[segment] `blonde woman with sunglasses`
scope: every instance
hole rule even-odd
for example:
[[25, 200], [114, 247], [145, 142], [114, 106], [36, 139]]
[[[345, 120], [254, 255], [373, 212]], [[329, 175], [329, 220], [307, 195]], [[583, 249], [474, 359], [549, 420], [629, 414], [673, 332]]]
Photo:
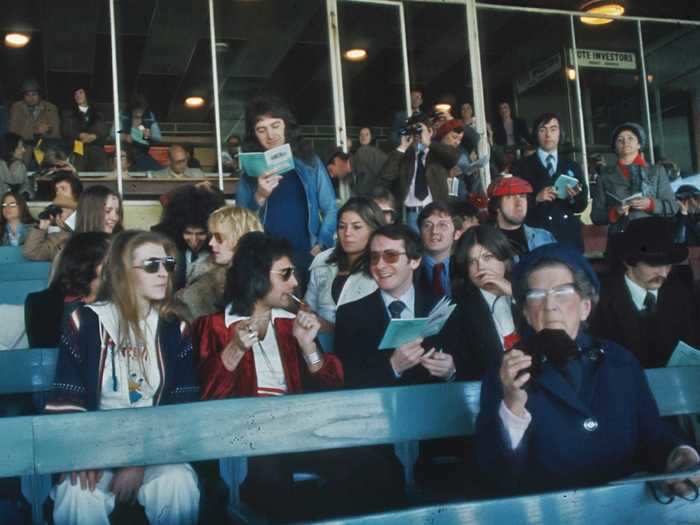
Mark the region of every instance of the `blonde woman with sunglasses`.
[[209, 217], [208, 224], [210, 255], [207, 261], [197, 265], [197, 269], [190, 277], [187, 285], [176, 292], [172, 308], [180, 318], [190, 323], [202, 316], [211, 314], [222, 310], [224, 305], [223, 298], [226, 273], [231, 264], [239, 239], [248, 232], [256, 231], [263, 232], [263, 226], [255, 213], [247, 209], [235, 206], [225, 206], [214, 211]]
[[[195, 401], [199, 395], [193, 368], [191, 339], [184, 323], [165, 314], [171, 291], [171, 275], [175, 267], [175, 248], [171, 241], [156, 233], [126, 230], [114, 239], [103, 270], [97, 301], [75, 311], [65, 322], [61, 339], [55, 381], [46, 410], [54, 413], [135, 408]], [[140, 466], [63, 473], [51, 494], [54, 501], [54, 521], [57, 525], [72, 524], [109, 524], [109, 516], [117, 502], [138, 502], [143, 505], [149, 522], [186, 525], [197, 523], [199, 495], [196, 474], [189, 464]]]

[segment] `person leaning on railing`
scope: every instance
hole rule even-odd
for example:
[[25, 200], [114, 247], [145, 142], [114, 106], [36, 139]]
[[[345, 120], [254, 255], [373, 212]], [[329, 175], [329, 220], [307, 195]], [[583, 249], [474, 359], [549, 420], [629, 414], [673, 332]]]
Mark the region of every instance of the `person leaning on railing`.
[[[483, 475], [498, 487], [522, 490], [556, 490], [601, 484], [630, 475], [638, 469], [671, 472], [698, 466], [700, 455], [671, 432], [662, 420], [645, 375], [635, 357], [617, 344], [589, 336], [584, 325], [597, 301], [600, 284], [589, 263], [576, 249], [562, 244], [550, 244], [539, 248], [521, 258], [513, 273], [514, 295], [531, 330], [517, 348], [505, 354], [501, 365], [488, 373], [482, 384], [480, 407], [476, 428], [476, 456]], [[666, 483], [665, 490], [686, 496], [700, 479]]]
[[[195, 401], [200, 397], [194, 370], [191, 338], [184, 322], [164, 313], [171, 291], [170, 275], [175, 267], [175, 249], [171, 241], [159, 234], [132, 230], [123, 232], [115, 237], [104, 267], [97, 301], [73, 312], [65, 322], [60, 343], [54, 383], [45, 409], [49, 413], [56, 413], [135, 408]], [[109, 516], [117, 502], [140, 502], [150, 523], [193, 525], [197, 522], [200, 496], [195, 472], [189, 464], [172, 465], [138, 466], [64, 473], [51, 492], [54, 503], [53, 519], [56, 525], [70, 524], [109, 525]], [[124, 439], [117, 429], [105, 429], [115, 440]]]

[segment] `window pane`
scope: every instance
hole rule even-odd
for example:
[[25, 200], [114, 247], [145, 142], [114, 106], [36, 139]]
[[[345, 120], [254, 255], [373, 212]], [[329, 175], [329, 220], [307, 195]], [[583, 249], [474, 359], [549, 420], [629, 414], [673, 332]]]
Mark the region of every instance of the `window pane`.
[[[47, 0], [35, 0], [18, 3], [0, 13], [0, 24], [3, 33], [18, 32], [30, 38], [27, 44], [20, 47], [0, 46], [0, 65], [4, 71], [12, 73], [4, 76], [1, 96], [5, 112], [9, 112], [10, 121], [0, 119], [10, 130], [20, 134], [29, 147], [24, 160], [30, 170], [37, 170], [42, 162], [48, 166], [66, 158], [86, 176], [91, 172], [104, 172], [108, 170], [104, 146], [108, 139], [112, 118], [112, 82], [108, 28], [108, 9], [106, 0], [82, 0], [66, 3]], [[37, 199], [49, 199], [51, 195], [50, 177], [37, 177]], [[35, 122], [31, 122], [27, 108], [36, 104], [41, 108]], [[76, 95], [80, 103], [90, 108], [84, 119], [76, 104]], [[40, 142], [36, 153], [31, 147]], [[32, 92], [36, 92], [39, 96], [32, 99]], [[0, 130], [3, 136], [7, 129]]]
[[581, 83], [583, 108], [587, 142], [590, 153], [600, 153], [612, 157], [610, 142], [613, 129], [618, 125], [625, 122], [636, 122], [646, 128], [643, 105], [642, 88], [640, 81], [641, 66], [638, 49], [638, 36], [636, 23], [618, 20], [605, 25], [587, 25], [575, 18], [575, 27]]
[[700, 57], [695, 53], [689, 51], [700, 48], [700, 31], [697, 27], [662, 23], [642, 23], [653, 136], [657, 163], [661, 158], [674, 162], [682, 175], [688, 175], [700, 171], [700, 165], [698, 161], [698, 150], [700, 138], [699, 120], [697, 116], [700, 112]]
[[[386, 146], [392, 124], [395, 119], [401, 121], [405, 120], [405, 88], [401, 41], [399, 8], [395, 6], [348, 2], [338, 2], [339, 26], [345, 111], [349, 138], [357, 141], [360, 128], [366, 126], [371, 127], [380, 146]], [[350, 60], [345, 54], [352, 50], [365, 50], [366, 58], [359, 60]]]
[[215, 18], [218, 49], [217, 56], [221, 103], [222, 141], [234, 133], [245, 140], [245, 125], [244, 112], [246, 102], [255, 95], [266, 93], [277, 95], [290, 106], [306, 138], [312, 141], [316, 152], [323, 159], [335, 148], [335, 138], [325, 2], [321, 0], [307, 0], [287, 1], [263, 0], [252, 2], [248, 0], [215, 0]]
[[[121, 120], [119, 130], [129, 153], [129, 165], [124, 187], [125, 195], [143, 198], [155, 198], [182, 184], [192, 183], [216, 172], [216, 163], [208, 9], [206, 0], [170, 0], [166, 2], [151, 0], [120, 0], [117, 5], [117, 31]], [[173, 146], [171, 163], [167, 148]], [[188, 99], [195, 104], [187, 105]]]
[[[569, 18], [565, 16], [498, 12], [489, 10], [480, 10], [478, 16], [487, 117], [493, 130], [494, 158], [503, 169], [510, 170], [510, 165], [519, 157], [532, 151], [537, 145], [531, 133], [534, 120], [546, 111], [559, 115], [561, 132], [558, 151], [565, 157], [569, 157], [581, 163], [581, 144], [574, 82], [568, 76], [571, 69], [567, 50], [571, 49]], [[514, 121], [512, 135], [503, 126], [500, 112], [504, 110], [504, 102], [509, 106]], [[525, 27], [538, 28], [515, 45], [503, 35], [516, 34]]]

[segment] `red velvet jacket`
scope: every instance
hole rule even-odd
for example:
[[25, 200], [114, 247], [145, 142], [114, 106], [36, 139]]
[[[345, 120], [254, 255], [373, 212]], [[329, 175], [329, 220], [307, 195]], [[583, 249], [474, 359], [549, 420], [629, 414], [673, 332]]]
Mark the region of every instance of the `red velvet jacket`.
[[[195, 353], [199, 360], [199, 373], [201, 381], [201, 396], [203, 400], [237, 397], [255, 397], [257, 393], [257, 381], [253, 352], [246, 352], [236, 369], [232, 373], [225, 368], [219, 354], [235, 334], [238, 322], [225, 327], [225, 314], [220, 312], [199, 318], [193, 325], [193, 340], [195, 344]], [[284, 371], [288, 395], [343, 386], [343, 371], [341, 361], [333, 354], [324, 354], [324, 363], [321, 369], [314, 374], [310, 373], [292, 331], [294, 319], [280, 317], [273, 321]]]

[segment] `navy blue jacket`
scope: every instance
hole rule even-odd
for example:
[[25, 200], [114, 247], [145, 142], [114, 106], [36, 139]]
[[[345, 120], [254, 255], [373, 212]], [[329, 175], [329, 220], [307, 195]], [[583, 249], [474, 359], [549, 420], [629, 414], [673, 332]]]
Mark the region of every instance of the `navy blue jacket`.
[[[575, 162], [564, 158], [559, 154], [555, 174], [552, 178], [536, 153], [522, 159], [513, 166], [513, 174], [528, 181], [533, 186], [533, 191], [528, 197], [528, 213], [526, 219], [527, 224], [531, 226], [545, 229], [551, 232], [558, 242], [565, 242], [573, 244], [583, 252], [582, 225], [578, 215], [584, 211], [587, 205], [589, 192], [580, 166]], [[564, 174], [575, 177], [583, 190], [573, 199], [556, 199], [550, 202], [536, 203], [536, 196], [542, 189], [548, 186], [552, 186], [560, 174]]]
[[[52, 412], [83, 411], [93, 411], [98, 409], [101, 392], [102, 377], [107, 350], [101, 349], [99, 329], [100, 322], [96, 313], [88, 307], [83, 306], [73, 314], [79, 317], [79, 329], [71, 315], [66, 319], [60, 341], [58, 358], [53, 388], [49, 395], [46, 410]], [[189, 334], [181, 331], [181, 322], [175, 319], [169, 320], [161, 318], [158, 327], [158, 345], [161, 380], [161, 385], [154, 398], [154, 405], [190, 402], [199, 400], [199, 390], [194, 370], [192, 344]]]
[[682, 443], [666, 426], [662, 420], [643, 371], [633, 355], [614, 343], [595, 340], [584, 334], [577, 339], [584, 357], [589, 350], [602, 348], [604, 354], [591, 363], [592, 372], [578, 394], [556, 369], [547, 364], [529, 392], [526, 407], [532, 416], [532, 420], [519, 446], [513, 451], [510, 447], [510, 440], [498, 413], [503, 394], [497, 368], [493, 368], [483, 381], [481, 395], [481, 407], [476, 430], [476, 457], [483, 474], [502, 488], [518, 488], [522, 490], [551, 490], [602, 484], [640, 470], [662, 471], [672, 450]]

